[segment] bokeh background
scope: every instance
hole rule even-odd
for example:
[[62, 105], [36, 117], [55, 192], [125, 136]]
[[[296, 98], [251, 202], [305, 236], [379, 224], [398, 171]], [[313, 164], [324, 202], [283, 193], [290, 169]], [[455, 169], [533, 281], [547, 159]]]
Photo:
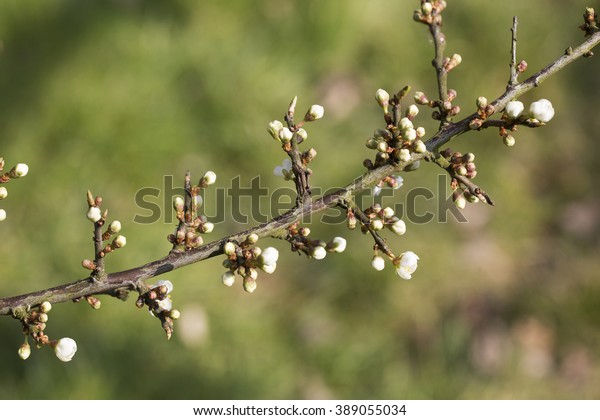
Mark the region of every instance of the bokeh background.
[[[7, 399], [102, 399], [459, 398], [600, 398], [600, 264], [599, 257], [600, 203], [598, 192], [600, 62], [595, 58], [578, 61], [521, 99], [526, 103], [543, 97], [552, 100], [557, 115], [545, 128], [518, 131], [516, 147], [506, 148], [495, 130], [468, 134], [453, 142], [453, 149], [476, 153], [480, 184], [497, 200], [495, 208], [471, 204], [464, 213], [470, 223], [457, 223], [450, 214], [446, 223], [411, 224], [405, 237], [387, 236], [395, 251], [413, 250], [422, 258], [412, 281], [401, 280], [390, 267], [378, 273], [370, 267], [371, 239], [339, 225], [310, 224], [315, 237], [343, 236], [349, 239], [347, 251], [316, 262], [286, 251], [286, 243], [264, 240], [282, 252], [276, 273], [260, 276], [258, 291], [249, 296], [238, 283], [231, 289], [221, 285], [221, 257], [164, 276], [176, 284], [172, 299], [183, 314], [169, 343], [156, 319], [134, 306], [134, 298], [125, 303], [105, 296], [98, 312], [83, 303], [54, 305], [47, 331], [53, 338], [71, 336], [80, 347], [72, 363], [61, 363], [48, 348], [37, 351], [24, 363], [15, 353], [22, 341], [19, 324], [7, 316], [0, 319], [0, 397]], [[312, 184], [323, 189], [342, 186], [363, 172], [361, 161], [372, 154], [363, 143], [383, 121], [373, 96], [378, 87], [394, 91], [407, 84], [434, 96], [431, 42], [425, 27], [411, 21], [417, 1], [283, 1], [151, 0], [71, 1], [4, 0], [0, 4], [0, 153], [9, 164], [28, 162], [30, 175], [8, 185], [9, 197], [1, 203], [9, 218], [0, 225], [0, 295], [11, 296], [86, 277], [79, 261], [92, 255], [91, 230], [86, 217], [85, 190], [102, 195], [112, 217], [122, 221], [128, 247], [107, 258], [109, 271], [126, 269], [164, 256], [170, 248], [165, 238], [172, 231], [170, 197], [164, 207], [163, 177], [172, 175], [178, 184], [186, 168], [199, 177], [208, 169], [218, 172], [217, 188], [227, 188], [238, 174], [243, 187], [257, 176], [266, 188], [292, 187], [271, 173], [285, 156], [265, 131], [267, 122], [282, 116], [291, 97], [298, 94], [300, 110], [316, 102], [325, 106], [326, 118], [309, 126], [309, 145], [318, 149]], [[583, 39], [579, 26], [586, 1], [515, 0], [493, 1], [451, 1], [444, 22], [448, 53], [460, 52], [464, 62], [449, 77], [464, 115], [473, 111], [476, 96], [497, 97], [507, 85], [511, 16], [519, 15], [519, 58], [529, 62], [528, 76]], [[439, 168], [427, 164], [404, 177], [405, 185], [383, 204], [404, 203], [409, 190], [423, 186], [437, 193]], [[147, 187], [162, 189], [155, 201], [166, 211], [155, 224], [133, 223], [134, 215], [148, 215], [134, 203], [137, 190]], [[232, 219], [230, 200], [219, 209], [207, 195], [207, 215], [225, 218], [206, 239], [210, 241], [251, 226]], [[417, 121], [433, 134], [435, 126], [424, 109]], [[417, 211], [439, 211], [435, 200], [421, 200]], [[238, 208], [247, 214], [252, 204], [245, 199]]]

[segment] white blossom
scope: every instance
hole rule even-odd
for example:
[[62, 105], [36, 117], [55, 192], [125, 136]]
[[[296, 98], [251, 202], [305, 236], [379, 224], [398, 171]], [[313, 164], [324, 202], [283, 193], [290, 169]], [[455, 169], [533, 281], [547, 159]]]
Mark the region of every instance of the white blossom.
[[511, 101], [506, 105], [505, 110], [507, 116], [514, 119], [519, 117], [522, 113], [524, 109], [524, 104], [520, 101]]
[[117, 233], [121, 230], [122, 226], [120, 222], [121, 221], [116, 220], [112, 222], [111, 223], [109, 226], [109, 231], [112, 233]]
[[276, 269], [277, 265], [277, 263], [274, 263], [270, 264], [263, 264], [261, 267], [261, 268], [264, 272], [268, 274], [272, 274]]
[[171, 298], [168, 297], [160, 301], [157, 301], [157, 307], [154, 311], [158, 314], [165, 311], [170, 311], [172, 308], [172, 302]]
[[125, 246], [126, 246], [126, 237], [122, 235], [118, 235], [113, 241], [113, 244], [115, 248], [121, 248]]
[[410, 152], [408, 149], [400, 149], [399, 154], [399, 160], [403, 162], [407, 162], [410, 161], [411, 157]]
[[235, 244], [231, 242], [227, 242], [224, 246], [223, 250], [226, 255], [231, 255], [235, 254], [236, 250], [236, 246]]
[[533, 118], [537, 119], [539, 121], [544, 123], [548, 122], [554, 117], [555, 111], [550, 101], [546, 99], [541, 99], [531, 104], [529, 111]]
[[7, 215], [6, 211], [4, 209], [0, 209], [0, 221], [4, 221], [6, 219]]
[[6, 187], [0, 187], [0, 199], [3, 199], [7, 197], [8, 193]]
[[293, 172], [292, 171], [292, 164], [291, 160], [286, 158], [287, 159], [284, 159], [281, 166], [276, 166], [274, 169], [273, 173], [274, 175], [284, 177], [284, 179], [288, 180], [292, 179]]
[[387, 114], [388, 109], [390, 96], [388, 92], [383, 89], [378, 89], [376, 92], [375, 98], [378, 103]]
[[68, 362], [72, 360], [77, 350], [77, 345], [75, 341], [70, 338], [66, 337], [60, 339], [53, 345], [55, 353], [58, 359], [64, 362]]
[[378, 185], [375, 185], [373, 188], [373, 196], [377, 196], [381, 193], [382, 187]]
[[412, 275], [417, 268], [418, 264], [419, 257], [415, 253], [411, 251], [407, 251], [401, 255], [399, 260], [396, 264], [396, 271], [397, 275], [406, 280], [411, 279]]

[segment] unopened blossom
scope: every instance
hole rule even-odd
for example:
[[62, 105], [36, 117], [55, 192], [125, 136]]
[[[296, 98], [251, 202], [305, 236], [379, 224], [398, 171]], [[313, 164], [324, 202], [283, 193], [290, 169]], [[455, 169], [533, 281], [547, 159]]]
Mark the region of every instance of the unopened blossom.
[[21, 359], [24, 360], [28, 359], [31, 353], [31, 348], [29, 344], [27, 343], [25, 343], [21, 345], [18, 350], [18, 354]]
[[388, 111], [389, 103], [390, 96], [388, 92], [383, 89], [378, 89], [376, 92], [375, 98], [378, 103], [382, 108], [385, 113], [389, 112]]
[[207, 186], [210, 185], [214, 184], [216, 181], [217, 176], [216, 176], [215, 172], [211, 171], [207, 171], [203, 177], [202, 180], [203, 184]]
[[229, 271], [228, 271], [223, 274], [221, 279], [223, 284], [229, 287], [230, 287], [234, 284], [235, 280], [235, 275], [233, 272]]
[[16, 177], [22, 177], [26, 176], [29, 170], [29, 168], [27, 164], [23, 163], [20, 163], [16, 165], [13, 171], [13, 172]]
[[273, 120], [275, 121], [271, 121], [268, 125], [268, 129], [267, 129], [269, 133], [275, 140], [280, 141], [279, 133], [280, 131], [284, 126], [283, 126], [282, 122], [281, 122], [277, 120]]
[[395, 234], [400, 235], [404, 235], [406, 232], [406, 225], [404, 221], [402, 220], [397, 220], [392, 224], [388, 225], [389, 229], [393, 231]]
[[511, 101], [506, 105], [505, 110], [506, 115], [510, 118], [514, 119], [519, 117], [522, 113], [524, 109], [524, 104], [520, 101], [518, 101], [514, 100], [516, 101]]
[[346, 247], [347, 243], [346, 239], [341, 237], [334, 237], [331, 243], [332, 244], [331, 249], [333, 252], [337, 252], [339, 253], [344, 251]]
[[77, 345], [75, 341], [71, 338], [65, 337], [52, 344], [54, 348], [55, 353], [58, 359], [64, 362], [68, 362], [72, 360], [77, 350]]
[[278, 259], [279, 255], [279, 253], [277, 249], [273, 247], [267, 247], [261, 252], [260, 257], [259, 257], [262, 264], [263, 265], [271, 265], [276, 263]]
[[380, 256], [374, 256], [371, 262], [371, 266], [376, 270], [378, 271], [382, 271], [384, 269], [385, 265], [385, 260]]
[[320, 246], [318, 246], [314, 248], [312, 252], [312, 257], [315, 259], [320, 260], [325, 258], [327, 252], [324, 247]]
[[550, 101], [546, 99], [541, 99], [532, 103], [530, 106], [529, 113], [530, 111], [531, 116], [539, 121], [544, 123], [548, 122], [554, 117], [555, 111]]
[[305, 116], [305, 120], [308, 121], [313, 121], [322, 118], [324, 114], [324, 110], [323, 106], [314, 104], [310, 107]]
[[99, 221], [102, 217], [102, 215], [101, 211], [99, 207], [90, 207], [87, 213], [87, 219], [95, 223]]

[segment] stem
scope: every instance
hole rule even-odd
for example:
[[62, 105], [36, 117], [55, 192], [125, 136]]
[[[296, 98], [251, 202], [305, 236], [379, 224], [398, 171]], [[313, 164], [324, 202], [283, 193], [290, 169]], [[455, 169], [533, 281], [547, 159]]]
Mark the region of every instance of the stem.
[[66, 284], [18, 296], [0, 299], [0, 315], [10, 315], [13, 308], [33, 306], [43, 301], [54, 303], [64, 302], [90, 295], [105, 294], [120, 297], [124, 290], [135, 290], [143, 287], [143, 281], [186, 266], [223, 254], [223, 246], [226, 242], [233, 241], [239, 243], [246, 239], [249, 234], [253, 233], [261, 237], [276, 236], [292, 224], [308, 218], [326, 209], [347, 201], [350, 197], [359, 192], [372, 187], [385, 177], [403, 169], [407, 165], [431, 156], [428, 152], [423, 154], [413, 154], [411, 161], [402, 163], [397, 166], [385, 165], [366, 173], [345, 187], [327, 195], [312, 201], [312, 205], [296, 207], [276, 218], [264, 224], [185, 252], [173, 252], [162, 258], [138, 267], [123, 271], [109, 274], [103, 279], [94, 282], [90, 277]]
[[518, 71], [517, 66], [517, 55], [516, 50], [517, 52], [517, 27], [518, 23], [517, 16], [513, 16], [513, 25], [511, 29], [512, 37], [511, 50], [510, 73], [510, 78], [508, 84], [509, 88], [517, 84]]
[[[544, 81], [574, 61], [590, 51], [600, 43], [600, 32], [596, 32], [584, 42], [574, 49], [568, 49], [565, 53], [529, 78], [524, 81], [506, 89], [504, 93], [491, 103], [497, 111], [502, 111], [508, 102], [539, 86]], [[442, 146], [450, 141], [455, 137], [464, 133], [470, 131], [469, 122], [478, 116], [475, 112], [462, 120], [455, 123], [451, 123], [443, 127], [436, 135], [426, 142], [428, 151], [436, 152]]]

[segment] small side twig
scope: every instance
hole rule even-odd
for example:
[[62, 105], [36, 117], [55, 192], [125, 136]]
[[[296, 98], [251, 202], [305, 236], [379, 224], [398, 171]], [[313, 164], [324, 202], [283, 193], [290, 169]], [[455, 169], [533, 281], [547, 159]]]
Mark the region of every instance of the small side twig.
[[510, 72], [510, 78], [508, 84], [508, 89], [517, 84], [517, 79], [519, 72], [517, 66], [517, 29], [518, 23], [517, 16], [513, 16], [513, 24], [511, 29], [512, 37], [511, 49]]

